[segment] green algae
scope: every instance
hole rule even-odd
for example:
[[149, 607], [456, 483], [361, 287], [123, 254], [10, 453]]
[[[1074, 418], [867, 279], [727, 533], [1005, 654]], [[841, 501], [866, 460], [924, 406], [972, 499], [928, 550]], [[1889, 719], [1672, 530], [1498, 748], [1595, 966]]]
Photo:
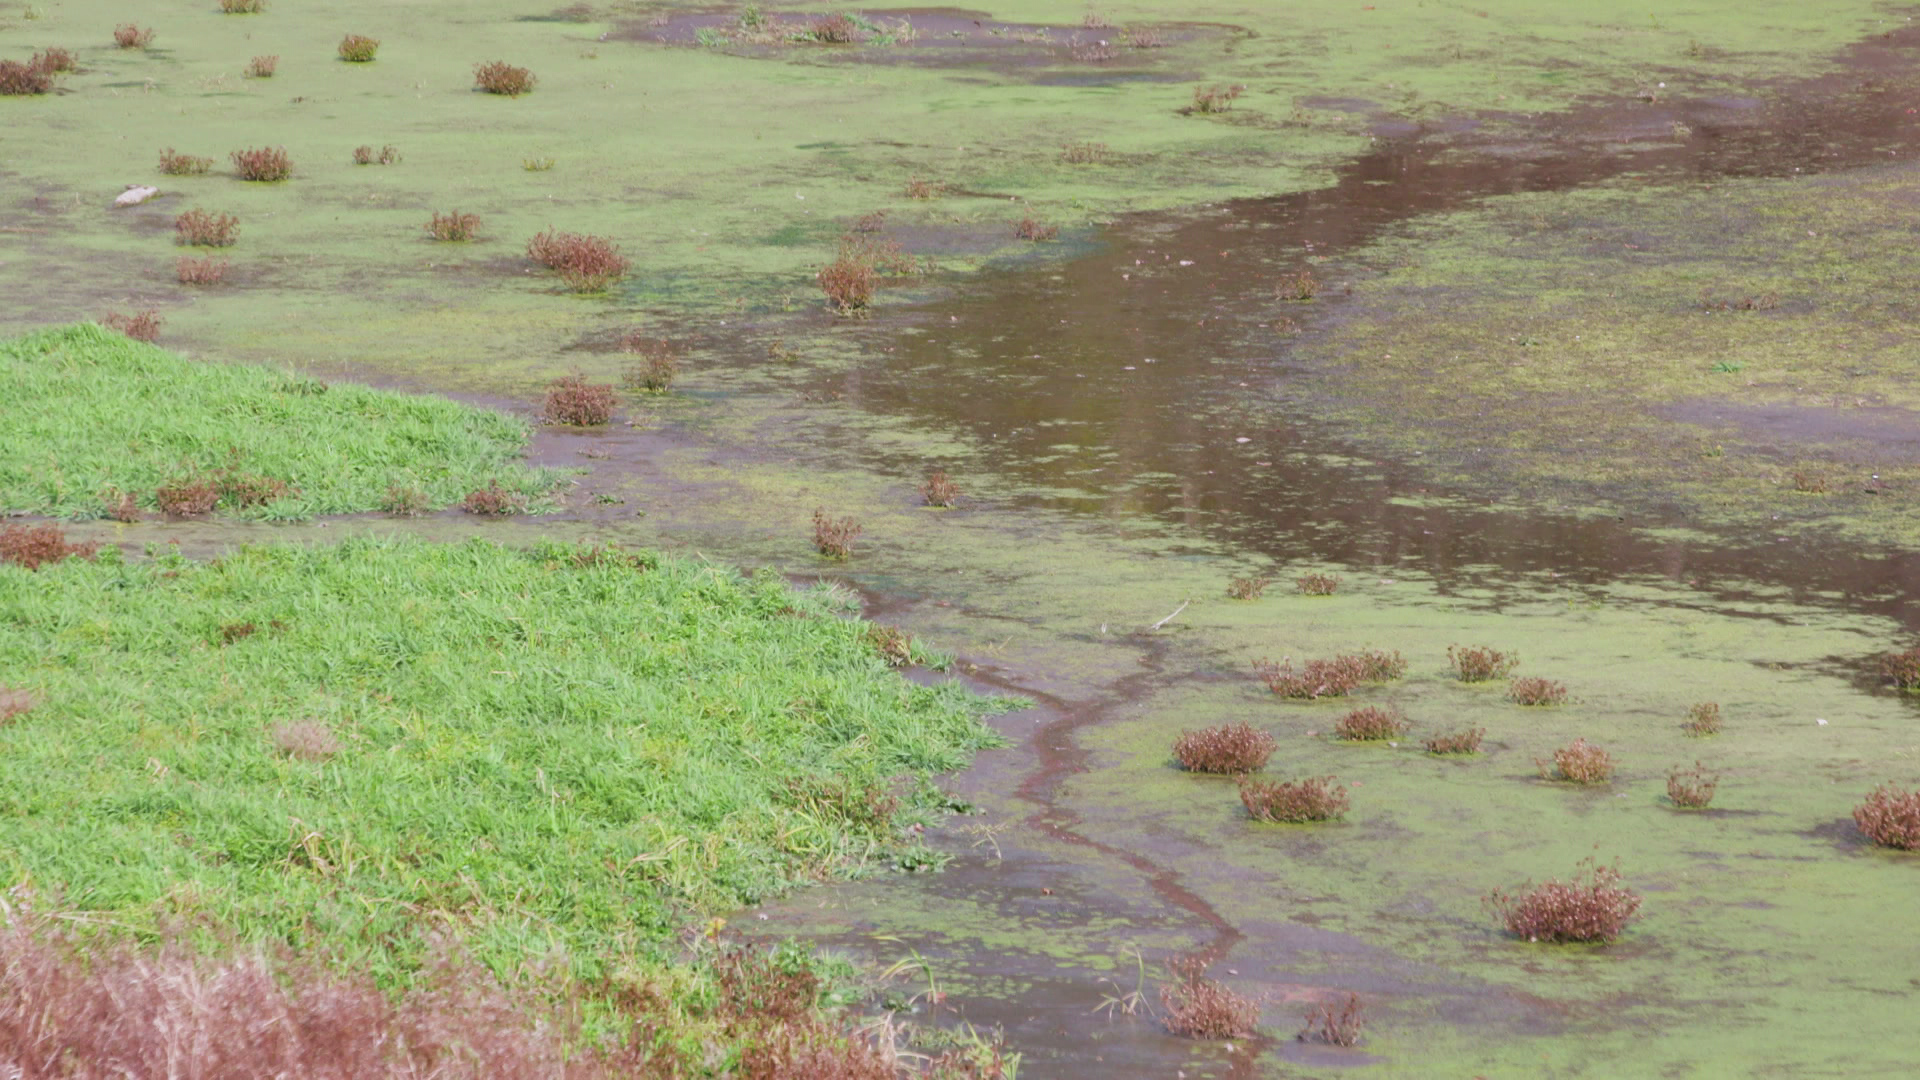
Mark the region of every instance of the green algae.
[[1569, 500], [1645, 510], [1675, 524], [1831, 534], [1872, 543], [1911, 544], [1920, 520], [1907, 493], [1920, 484], [1920, 460], [1902, 445], [1919, 405], [1902, 342], [1913, 312], [1902, 298], [1919, 275], [1903, 218], [1920, 175], [1902, 165], [1837, 177], [1729, 182], [1677, 190], [1610, 189], [1505, 198], [1478, 209], [1421, 220], [1354, 257], [1390, 269], [1356, 285], [1353, 305], [1326, 337], [1300, 344], [1299, 354], [1316, 366], [1305, 393], [1330, 395], [1325, 409], [1364, 444], [1400, 455], [1418, 451], [1436, 481], [1545, 502]]

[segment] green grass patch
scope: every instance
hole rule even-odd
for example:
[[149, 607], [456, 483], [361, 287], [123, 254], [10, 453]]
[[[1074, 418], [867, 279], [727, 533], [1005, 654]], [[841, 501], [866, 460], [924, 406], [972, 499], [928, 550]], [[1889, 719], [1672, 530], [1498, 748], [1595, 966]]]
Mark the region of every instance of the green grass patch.
[[225, 501], [221, 507], [247, 517], [282, 520], [379, 509], [393, 486], [419, 489], [431, 506], [446, 506], [491, 480], [538, 503], [563, 481], [560, 471], [529, 468], [520, 461], [530, 433], [527, 424], [511, 416], [439, 398], [321, 382], [262, 366], [201, 363], [87, 324], [35, 333], [0, 344], [0, 488], [0, 510], [87, 518], [103, 516], [122, 492], [149, 510], [156, 506], [155, 490], [162, 485], [231, 468], [288, 485], [280, 497], [242, 508]]
[[910, 829], [948, 806], [930, 776], [960, 767], [997, 737], [978, 717], [1001, 704], [951, 685], [919, 686], [888, 670], [844, 591], [792, 589], [771, 572], [748, 577], [700, 561], [550, 544], [531, 551], [484, 542], [355, 539], [335, 546], [258, 545], [205, 564], [170, 555], [124, 562], [116, 550], [31, 571], [0, 565], [0, 682], [32, 692], [38, 704], [0, 728], [0, 886], [27, 884], [114, 924], [149, 932], [174, 917], [338, 959], [397, 983], [417, 968], [429, 930], [451, 930], [476, 957], [506, 973], [529, 957], [558, 957], [584, 976], [628, 960], [655, 960], [686, 920], [753, 901], [807, 881], [937, 861]]

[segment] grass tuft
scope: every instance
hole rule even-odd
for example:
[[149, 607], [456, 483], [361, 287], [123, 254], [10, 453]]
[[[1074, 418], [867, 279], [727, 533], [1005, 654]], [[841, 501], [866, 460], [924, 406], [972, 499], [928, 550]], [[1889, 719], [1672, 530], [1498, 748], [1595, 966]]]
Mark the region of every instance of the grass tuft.
[[425, 228], [435, 240], [447, 242], [464, 242], [474, 239], [480, 224], [480, 218], [475, 214], [452, 211], [445, 214], [435, 211]]
[[1164, 1009], [1163, 1022], [1170, 1033], [1189, 1038], [1215, 1040], [1250, 1037], [1254, 1034], [1259, 1015], [1259, 1005], [1255, 999], [1237, 993], [1204, 975], [1205, 962], [1197, 958], [1181, 958], [1170, 963], [1175, 980], [1160, 987], [1160, 997]]
[[1572, 744], [1554, 751], [1551, 760], [1536, 759], [1542, 778], [1584, 785], [1608, 784], [1616, 767], [1614, 761], [1605, 750], [1579, 737]]
[[1243, 723], [1181, 732], [1173, 746], [1174, 756], [1183, 768], [1195, 772], [1232, 775], [1257, 771], [1263, 767], [1277, 747], [1277, 740], [1270, 734]]
[[1248, 815], [1259, 822], [1302, 823], [1326, 821], [1342, 817], [1349, 807], [1348, 789], [1334, 784], [1336, 777], [1331, 776], [1279, 782], [1264, 782], [1243, 775], [1239, 781], [1239, 795]]
[[351, 33], [344, 36], [337, 48], [338, 54], [342, 60], [354, 63], [365, 63], [373, 61], [381, 44], [379, 40], [367, 36]]
[[1565, 703], [1568, 697], [1568, 691], [1565, 685], [1556, 681], [1535, 677], [1514, 679], [1509, 685], [1508, 698], [1517, 704], [1525, 706], [1557, 706]]
[[1296, 1036], [1297, 1041], [1315, 1042], [1351, 1048], [1360, 1042], [1366, 1021], [1364, 1004], [1357, 994], [1349, 994], [1343, 1006], [1336, 1011], [1332, 1004], [1324, 1004], [1307, 1014], [1306, 1025]]
[[1438, 756], [1461, 755], [1472, 755], [1478, 753], [1485, 735], [1485, 729], [1475, 727], [1452, 733], [1435, 736], [1424, 740], [1423, 745], [1427, 753]]
[[854, 552], [854, 541], [864, 529], [850, 516], [836, 519], [826, 514], [823, 509], [815, 509], [812, 520], [812, 541], [819, 553], [831, 559], [842, 560], [850, 558]]
[[197, 207], [177, 215], [174, 224], [177, 244], [193, 246], [220, 247], [231, 246], [237, 242], [239, 219], [229, 214], [215, 214]]
[[474, 65], [475, 88], [487, 93], [512, 97], [517, 97], [532, 91], [537, 83], [537, 78], [526, 68], [513, 66], [501, 61], [493, 61]]
[[236, 176], [243, 181], [269, 183], [284, 181], [292, 175], [293, 169], [288, 155], [283, 147], [263, 147], [231, 152], [230, 158], [234, 166]]
[[1448, 647], [1447, 654], [1456, 678], [1461, 682], [1474, 683], [1492, 681], [1507, 678], [1520, 661], [1517, 653], [1505, 652], [1482, 646], [1455, 646]]
[[1707, 807], [1716, 793], [1719, 776], [1707, 771], [1697, 760], [1692, 769], [1673, 768], [1668, 775], [1667, 788], [1669, 800], [1677, 807], [1695, 809]]
[[1601, 943], [1615, 940], [1641, 906], [1641, 898], [1621, 885], [1617, 866], [1599, 866], [1592, 858], [1582, 861], [1571, 881], [1551, 880], [1538, 886], [1526, 885], [1513, 892], [1496, 890], [1483, 901], [1498, 914], [1511, 934], [1526, 941], [1562, 943]]

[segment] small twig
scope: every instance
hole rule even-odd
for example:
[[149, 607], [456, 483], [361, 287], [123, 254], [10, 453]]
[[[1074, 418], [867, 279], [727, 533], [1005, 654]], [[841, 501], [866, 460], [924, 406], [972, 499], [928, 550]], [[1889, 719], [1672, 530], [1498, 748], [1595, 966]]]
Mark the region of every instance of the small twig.
[[1184, 601], [1170, 614], [1149, 627], [1149, 632], [1156, 631], [1177, 616], [1188, 607], [1192, 600], [1189, 599]]

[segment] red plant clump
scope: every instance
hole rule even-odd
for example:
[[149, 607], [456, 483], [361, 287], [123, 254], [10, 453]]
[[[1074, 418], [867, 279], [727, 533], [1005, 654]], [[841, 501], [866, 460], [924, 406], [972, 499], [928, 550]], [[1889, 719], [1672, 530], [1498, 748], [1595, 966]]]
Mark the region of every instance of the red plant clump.
[[1703, 737], [1717, 734], [1721, 731], [1723, 725], [1720, 706], [1713, 702], [1702, 702], [1690, 707], [1687, 720], [1682, 726], [1686, 734]]
[[380, 44], [379, 40], [367, 36], [351, 33], [344, 36], [338, 47], [338, 53], [342, 59], [348, 62], [359, 63], [371, 62], [375, 57]]
[[396, 163], [400, 159], [396, 145], [387, 144], [377, 151], [370, 145], [363, 145], [355, 148], [352, 154], [353, 164], [361, 166], [377, 164], [385, 166]]
[[846, 44], [856, 42], [858, 35], [858, 26], [846, 15], [836, 13], [814, 21], [809, 31], [809, 36], [815, 41], [823, 43]]
[[1263, 782], [1244, 775], [1239, 779], [1239, 794], [1249, 816], [1258, 821], [1300, 823], [1330, 820], [1344, 815], [1349, 806], [1348, 788], [1334, 785], [1336, 777], [1330, 776], [1282, 782]]
[[1243, 774], [1261, 769], [1277, 747], [1277, 740], [1270, 734], [1243, 723], [1183, 731], [1174, 743], [1173, 752], [1180, 764], [1188, 771], [1219, 774]]
[[871, 263], [842, 252], [834, 261], [827, 264], [818, 271], [816, 279], [827, 299], [830, 308], [837, 314], [849, 315], [864, 312], [870, 305], [879, 274]]
[[854, 553], [853, 542], [864, 529], [851, 516], [835, 519], [827, 515], [823, 509], [816, 509], [813, 515], [813, 543], [820, 553], [830, 558], [843, 560], [849, 558]]
[[493, 94], [516, 97], [531, 91], [537, 83], [536, 77], [526, 68], [513, 66], [501, 61], [475, 64], [474, 71], [476, 89]]
[[0, 60], [0, 96], [24, 96], [46, 94], [54, 88], [53, 73], [33, 61], [25, 62], [10, 60]]
[[1335, 595], [1341, 580], [1338, 576], [1318, 573], [1309, 573], [1296, 578], [1297, 591], [1303, 595], [1322, 596]]
[[122, 49], [146, 49], [151, 45], [157, 35], [152, 28], [145, 28], [129, 23], [117, 26], [113, 33], [116, 46]]
[[1176, 981], [1161, 985], [1159, 993], [1165, 1011], [1163, 1022], [1172, 1034], [1199, 1039], [1245, 1038], [1253, 1034], [1258, 1021], [1259, 1007], [1255, 999], [1239, 994], [1204, 976], [1205, 962], [1197, 958], [1180, 958], [1170, 963]]
[[53, 524], [36, 525], [10, 525], [0, 529], [0, 563], [11, 563], [33, 571], [47, 563], [57, 563], [71, 556], [90, 559], [98, 552], [99, 544], [95, 542], [69, 542], [63, 529]]
[[1256, 672], [1271, 691], [1283, 697], [1309, 699], [1325, 696], [1345, 696], [1364, 683], [1390, 681], [1404, 674], [1407, 662], [1398, 653], [1375, 650], [1356, 654], [1344, 654], [1328, 659], [1309, 661], [1296, 671], [1289, 659], [1278, 662], [1262, 660], [1255, 663]]
[[1235, 577], [1230, 580], [1227, 589], [1228, 598], [1239, 600], [1252, 600], [1259, 599], [1273, 579], [1268, 577]]
[[276, 71], [278, 59], [278, 55], [260, 55], [252, 57], [244, 73], [247, 78], [272, 78]]
[[176, 516], [195, 516], [211, 512], [219, 502], [219, 493], [212, 483], [198, 475], [171, 479], [157, 488], [155, 494], [157, 507], [164, 513]]
[[1621, 885], [1617, 866], [1603, 868], [1590, 858], [1582, 862], [1572, 880], [1565, 882], [1551, 880], [1539, 886], [1523, 886], [1516, 893], [1496, 889], [1483, 901], [1500, 916], [1510, 933], [1527, 941], [1565, 942], [1606, 942], [1616, 939], [1641, 905], [1641, 898]]
[[176, 152], [171, 146], [159, 151], [159, 171], [166, 175], [202, 175], [210, 171], [214, 159]]
[[1567, 700], [1568, 690], [1564, 684], [1543, 678], [1529, 677], [1513, 680], [1509, 687], [1508, 698], [1516, 703], [1525, 706], [1550, 706], [1563, 704]]
[[194, 208], [180, 214], [175, 218], [176, 244], [193, 246], [222, 247], [233, 245], [237, 240], [238, 218], [228, 214], [215, 214], [199, 208]]
[[1031, 216], [1027, 216], [1013, 226], [1015, 238], [1036, 242], [1053, 240], [1057, 238], [1059, 231], [1058, 226], [1044, 224]]
[[1601, 784], [1609, 782], [1616, 766], [1611, 757], [1604, 749], [1577, 738], [1572, 744], [1554, 751], [1551, 762], [1542, 759], [1536, 761], [1543, 779], [1562, 780], [1578, 784]]
[[231, 152], [230, 157], [240, 180], [254, 182], [280, 182], [290, 177], [293, 171], [289, 156], [283, 147], [263, 147]]
[[39, 702], [38, 696], [28, 690], [0, 685], [0, 724], [4, 724], [32, 710]]
[[577, 374], [556, 379], [548, 388], [542, 415], [548, 423], [578, 426], [597, 426], [607, 424], [611, 419], [618, 400], [613, 385], [588, 383], [583, 375]]
[[198, 259], [183, 257], [176, 259], [176, 276], [179, 283], [194, 285], [209, 285], [218, 284], [222, 281], [229, 266], [229, 261], [224, 259], [217, 260], [211, 256]]
[[1314, 1041], [1345, 1047], [1356, 1046], [1360, 1040], [1365, 1024], [1364, 1005], [1357, 994], [1349, 994], [1343, 1007], [1337, 1011], [1331, 1004], [1324, 1004], [1306, 1015], [1306, 1025], [1295, 1037], [1300, 1041]]
[[1889, 652], [1883, 655], [1880, 662], [1880, 672], [1901, 690], [1911, 690], [1920, 689], [1920, 645], [1900, 652]]
[[1457, 679], [1468, 683], [1490, 681], [1507, 677], [1519, 661], [1517, 653], [1502, 652], [1488, 647], [1468, 647], [1455, 645], [1448, 648], [1447, 653]]
[[892, 667], [907, 667], [913, 662], [912, 636], [896, 626], [885, 624], [874, 624], [868, 631], [866, 636], [869, 643], [885, 663]]
[[621, 338], [620, 346], [622, 351], [640, 358], [623, 370], [623, 378], [627, 385], [652, 393], [666, 393], [679, 373], [679, 360], [674, 345], [667, 339], [650, 337], [638, 330]]
[[1670, 770], [1667, 786], [1669, 800], [1676, 806], [1691, 809], [1705, 808], [1711, 801], [1717, 789], [1718, 776], [1707, 771], [1697, 760], [1691, 771], [1677, 767]]
[[149, 343], [156, 340], [164, 320], [154, 309], [146, 309], [133, 314], [109, 313], [102, 321], [101, 326], [119, 333], [130, 339]]
[[1401, 714], [1394, 710], [1373, 706], [1365, 706], [1353, 710], [1337, 721], [1334, 729], [1336, 737], [1345, 741], [1381, 741], [1394, 739], [1407, 730], [1409, 725]]
[[919, 489], [926, 505], [938, 508], [950, 508], [954, 506], [961, 493], [957, 485], [944, 470], [933, 470]]
[[78, 57], [70, 50], [60, 47], [49, 47], [34, 54], [28, 65], [50, 74], [61, 74], [79, 71]]
[[1904, 850], [1920, 850], [1920, 790], [1903, 791], [1891, 785], [1883, 785], [1870, 794], [1867, 799], [1854, 810], [1853, 817], [1860, 832], [1877, 845]]
[[1424, 740], [1424, 748], [1430, 755], [1469, 755], [1478, 753], [1480, 746], [1485, 734], [1485, 728], [1471, 728], [1459, 732], [1440, 735]]
[[500, 488], [498, 481], [490, 481], [487, 487], [469, 492], [463, 499], [462, 508], [467, 513], [484, 516], [508, 516], [526, 512], [527, 502], [525, 495]]
[[459, 242], [471, 240], [476, 234], [480, 223], [479, 217], [475, 214], [452, 211], [445, 214], [435, 211], [425, 229], [438, 241]]
[[617, 245], [603, 237], [547, 230], [534, 236], [528, 243], [527, 252], [529, 258], [555, 271], [571, 291], [582, 293], [601, 292], [626, 275], [632, 263], [620, 253]]

